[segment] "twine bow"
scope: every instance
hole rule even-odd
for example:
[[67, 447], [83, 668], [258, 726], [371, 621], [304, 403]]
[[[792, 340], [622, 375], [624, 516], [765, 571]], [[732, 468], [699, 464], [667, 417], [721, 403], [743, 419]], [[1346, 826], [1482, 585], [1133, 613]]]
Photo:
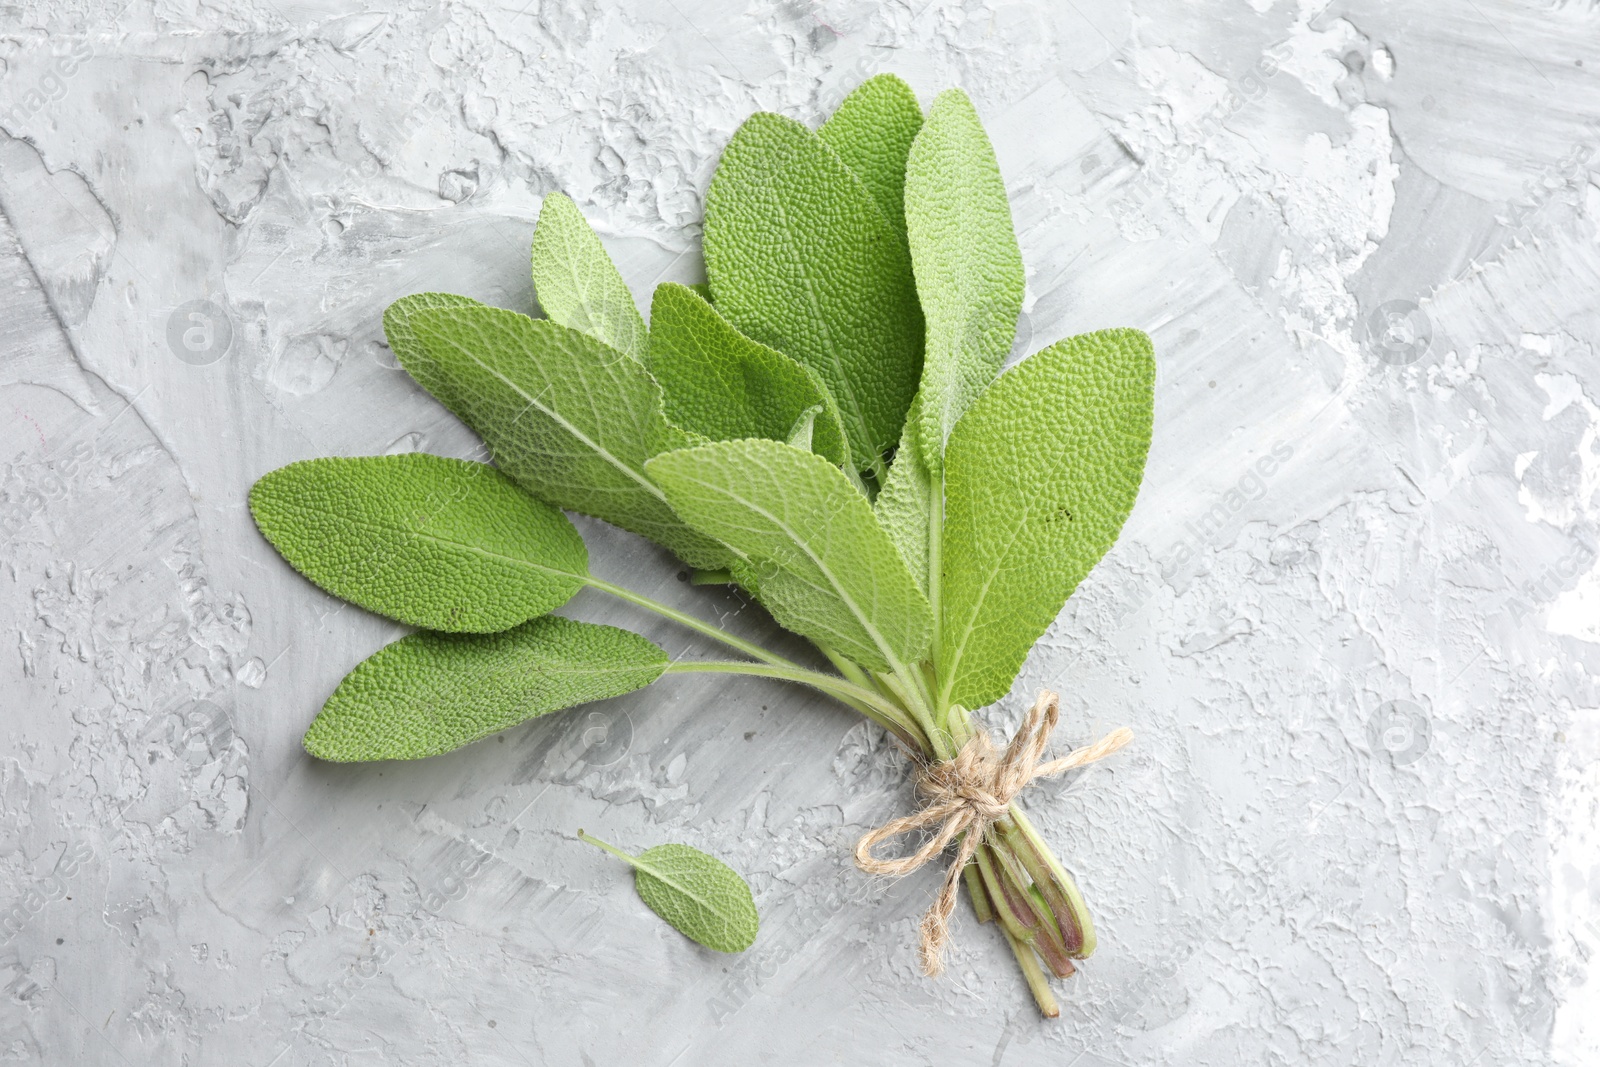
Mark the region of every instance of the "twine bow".
[[[915, 814], [894, 819], [858, 839], [854, 852], [857, 865], [866, 873], [891, 877], [911, 873], [939, 856], [957, 837], [964, 834], [955, 859], [949, 866], [940, 892], [921, 922], [920, 952], [924, 973], [932, 977], [943, 972], [942, 950], [949, 937], [948, 921], [956, 902], [959, 878], [992, 824], [1007, 815], [1012, 799], [1035, 778], [1052, 777], [1107, 757], [1132, 741], [1133, 733], [1121, 727], [1095, 743], [1040, 765], [1039, 761], [1059, 717], [1058, 694], [1043, 689], [1001, 756], [986, 730], [979, 729], [953, 759], [919, 766], [916, 773], [917, 789], [927, 803]], [[887, 840], [935, 825], [938, 831], [912, 855], [896, 859], [880, 859], [873, 854], [876, 847]]]

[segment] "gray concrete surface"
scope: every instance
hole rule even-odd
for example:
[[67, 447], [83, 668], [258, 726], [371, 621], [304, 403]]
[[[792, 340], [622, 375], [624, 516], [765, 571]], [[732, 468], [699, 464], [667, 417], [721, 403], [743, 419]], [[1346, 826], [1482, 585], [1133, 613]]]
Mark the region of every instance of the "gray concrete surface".
[[[639, 1064], [1479, 1065], [1596, 1062], [1600, 777], [1600, 361], [1600, 8], [1591, 0], [1120, 0], [692, 5], [670, 0], [390, 4], [354, 13], [318, 0], [222, 5], [21, 1], [0, 10], [0, 1063], [59, 1064]], [[1006, 728], [1042, 684], [1065, 691], [1064, 742], [1132, 725], [1132, 750], [1026, 802], [1079, 879], [1101, 925], [1100, 953], [1060, 988], [1062, 1019], [1040, 1021], [998, 936], [961, 911], [947, 977], [919, 976], [913, 937], [936, 875], [873, 886], [846, 858], [854, 837], [911, 800], [897, 755], [847, 710], [764, 681], [676, 680], [419, 764], [332, 768], [303, 755], [298, 736], [342, 673], [401, 629], [327, 598], [289, 570], [253, 530], [244, 502], [253, 478], [297, 458], [413, 450], [470, 456], [477, 442], [396, 369], [379, 327], [389, 299], [434, 288], [528, 310], [527, 242], [543, 194], [568, 191], [600, 229], [642, 302], [660, 279], [696, 279], [702, 196], [722, 144], [747, 113], [770, 108], [815, 123], [861, 78], [895, 70], [924, 97], [961, 84], [986, 118], [1010, 188], [1030, 283], [1018, 354], [1092, 327], [1144, 327], [1159, 350], [1157, 433], [1142, 497], [1120, 544], [1078, 592], [989, 721]], [[761, 939], [737, 959], [698, 950], [642, 908], [617, 864], [571, 838], [579, 825], [633, 848], [675, 839], [714, 851], [750, 876], [764, 918]], [[688, 588], [659, 550], [589, 522], [595, 566], [749, 636], [773, 638], [771, 625], [730, 595]], [[675, 653], [700, 648], [691, 636], [583, 595], [569, 609], [583, 618], [633, 622]]]

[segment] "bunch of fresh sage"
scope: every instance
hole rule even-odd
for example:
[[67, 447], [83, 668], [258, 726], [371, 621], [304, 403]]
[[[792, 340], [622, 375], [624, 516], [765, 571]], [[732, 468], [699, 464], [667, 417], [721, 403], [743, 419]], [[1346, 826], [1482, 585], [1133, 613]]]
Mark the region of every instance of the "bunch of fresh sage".
[[[1128, 740], [1125, 730], [1053, 763], [1039, 763], [1058, 709], [1046, 691], [1003, 752], [970, 713], [1007, 695], [1028, 652], [1121, 530], [1141, 481], [1151, 431], [1154, 366], [1150, 340], [1136, 329], [1112, 329], [1065, 338], [1005, 370], [1024, 296], [1024, 270], [996, 157], [969, 99], [957, 89], [939, 95], [926, 115], [902, 80], [880, 75], [859, 86], [818, 131], [770, 112], [752, 115], [727, 145], [707, 195], [703, 243], [708, 285], [659, 285], [647, 326], [623, 280], [571, 199], [548, 195], [531, 246], [533, 282], [543, 319], [436, 292], [401, 298], [383, 315], [388, 341], [404, 370], [486, 441], [494, 466], [422, 454], [308, 460], [268, 473], [250, 493], [260, 530], [293, 566], [326, 591], [420, 629], [361, 662], [342, 682], [304, 736], [308, 753], [332, 761], [414, 759], [454, 749], [539, 715], [636, 690], [666, 675], [717, 671], [805, 683], [858, 711], [897, 738], [913, 760], [923, 808], [863, 838], [856, 855], [865, 870], [903, 874], [955, 845], [958, 853], [923, 927], [923, 969], [938, 974], [950, 911], [963, 878], [979, 921], [997, 920], [1042, 1011], [1057, 1014], [1045, 971], [1064, 978], [1095, 946], [1093, 927], [1074, 883], [1012, 798], [1032, 779], [1101, 758]], [[736, 583], [785, 627], [811, 640], [834, 669], [814, 670], [589, 572], [586, 546], [562, 509], [596, 517], [671, 549], [703, 584]], [[677, 661], [637, 633], [548, 614], [589, 586], [714, 638], [737, 655], [720, 661]], [[882, 860], [874, 851], [892, 836], [933, 829], [914, 856]]]

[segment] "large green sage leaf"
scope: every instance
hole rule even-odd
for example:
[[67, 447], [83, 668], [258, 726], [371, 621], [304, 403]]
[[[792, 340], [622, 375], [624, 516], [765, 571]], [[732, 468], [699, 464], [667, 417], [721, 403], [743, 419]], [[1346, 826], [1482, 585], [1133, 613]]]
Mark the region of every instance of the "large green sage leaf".
[[782, 625], [873, 670], [890, 670], [922, 660], [932, 635], [932, 612], [895, 546], [873, 516], [872, 507], [845, 474], [821, 457], [780, 442], [751, 439], [712, 443], [655, 457], [646, 466], [681, 516], [698, 529], [742, 552], [749, 560], [736, 562], [734, 573], [757, 590], [761, 601]]
[[645, 358], [647, 328], [628, 287], [580, 210], [566, 195], [556, 192], [547, 195], [541, 207], [531, 250], [531, 266], [536, 298], [546, 315], [555, 322], [587, 334], [636, 359]]
[[1154, 362], [1149, 337], [1134, 329], [1114, 329], [1073, 337], [1041, 351], [1004, 373], [969, 409], [950, 435], [946, 454], [941, 643], [937, 663], [944, 707], [953, 702], [974, 709], [1003, 697], [1032, 646], [1054, 620], [1074, 589], [1114, 542], [1135, 501], [1152, 433]]
[[921, 456], [934, 476], [942, 472], [945, 438], [967, 407], [994, 380], [1012, 347], [1026, 281], [1006, 193], [990, 142], [968, 97], [954, 88], [939, 95], [909, 152], [905, 187], [906, 222], [917, 289], [927, 326], [925, 358], [919, 395], [921, 403]]
[[881, 454], [896, 442], [920, 375], [923, 326], [909, 264], [901, 239], [860, 181], [821, 138], [797, 122], [772, 114], [756, 113], [740, 127], [725, 150], [707, 196], [704, 239], [706, 265], [717, 310], [746, 335], [788, 355], [815, 371], [837, 400], [857, 468], [882, 471]]
[[903, 80], [892, 74], [881, 74], [867, 80], [851, 92], [817, 133], [856, 175], [897, 232], [905, 234], [904, 195], [908, 153], [924, 119], [915, 94]]
[[[660, 386], [640, 364], [586, 334], [551, 322], [481, 305], [412, 311], [409, 326], [423, 350], [422, 374], [443, 382], [442, 389], [455, 402], [458, 414], [484, 438], [500, 467], [531, 493], [550, 504], [594, 516], [657, 541], [697, 568], [725, 567], [731, 558], [724, 548], [688, 527], [674, 514], [661, 490], [642, 472], [649, 455], [690, 444], [691, 438], [664, 418]], [[402, 365], [413, 369], [403, 354]]]
[[754, 943], [759, 929], [759, 918], [749, 886], [737, 873], [717, 858], [682, 844], [660, 844], [635, 857], [580, 830], [580, 839], [613, 854], [634, 867], [636, 889], [642, 900], [657, 914], [690, 939], [725, 954], [742, 951]]
[[782, 353], [742, 335], [699, 295], [685, 286], [667, 282], [656, 289], [653, 301], [647, 366], [663, 387], [666, 415], [676, 425], [715, 441], [753, 437], [786, 440], [805, 411], [820, 406], [824, 411], [811, 427], [813, 449], [837, 465], [848, 462], [847, 444], [835, 401], [815, 373]]
[[667, 669], [667, 654], [644, 637], [613, 627], [545, 615], [504, 632], [487, 635], [455, 635], [420, 632], [392, 643], [361, 663], [343, 680], [309, 728], [303, 742], [307, 753], [324, 760], [344, 762], [419, 758], [444, 753], [537, 716], [587, 702], [625, 694], [651, 683]]
[[373, 611], [416, 626], [451, 632], [492, 632], [508, 628], [565, 603], [586, 582], [587, 555], [583, 540], [563, 513], [523, 493], [504, 475], [488, 465], [416, 453], [376, 457], [310, 459], [263, 475], [250, 492], [250, 509], [261, 531], [289, 563], [324, 590]]

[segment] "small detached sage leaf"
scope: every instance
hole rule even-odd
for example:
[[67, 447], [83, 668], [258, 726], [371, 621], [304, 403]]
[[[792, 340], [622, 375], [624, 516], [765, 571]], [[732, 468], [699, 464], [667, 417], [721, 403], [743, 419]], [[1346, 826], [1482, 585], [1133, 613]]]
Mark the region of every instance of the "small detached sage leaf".
[[647, 905], [677, 930], [702, 945], [724, 953], [742, 952], [755, 942], [759, 927], [759, 918], [749, 886], [737, 873], [718, 859], [681, 843], [660, 845], [633, 856], [580, 830], [579, 839], [621, 858], [635, 869], [635, 889]]
[[249, 496], [250, 509], [261, 531], [290, 564], [324, 590], [380, 614], [414, 625], [447, 632], [496, 632], [563, 605], [587, 580], [588, 555], [581, 536], [562, 512], [527, 495], [495, 467], [414, 452], [395, 456], [311, 459], [279, 468], [258, 479]]

